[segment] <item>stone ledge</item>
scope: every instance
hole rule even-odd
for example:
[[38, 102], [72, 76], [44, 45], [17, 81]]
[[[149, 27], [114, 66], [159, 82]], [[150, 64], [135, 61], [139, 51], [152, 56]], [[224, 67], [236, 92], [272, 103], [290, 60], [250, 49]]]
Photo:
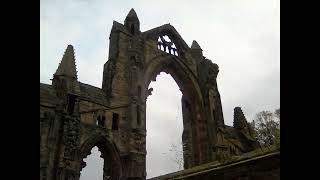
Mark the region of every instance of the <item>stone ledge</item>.
[[[227, 169], [239, 167], [246, 167], [248, 163], [260, 162], [266, 161], [266, 163], [269, 159], [278, 158], [280, 157], [280, 149], [275, 146], [271, 146], [273, 147], [259, 149], [240, 155], [242, 156], [237, 156], [231, 157], [233, 158], [228, 161], [224, 163], [220, 163], [219, 161], [215, 161], [188, 169], [156, 177], [154, 177], [148, 180], [154, 180], [175, 179], [185, 179], [198, 177], [203, 176], [207, 176], [211, 174], [217, 174], [227, 170]], [[280, 166], [274, 166], [276, 169], [281, 167]]]

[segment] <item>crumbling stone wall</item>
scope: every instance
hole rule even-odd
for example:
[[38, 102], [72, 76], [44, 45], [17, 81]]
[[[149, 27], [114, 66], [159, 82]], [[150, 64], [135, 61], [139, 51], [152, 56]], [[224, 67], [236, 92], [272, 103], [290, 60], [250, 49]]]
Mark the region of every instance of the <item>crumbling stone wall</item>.
[[190, 180], [210, 180], [214, 179], [233, 180], [237, 179], [252, 180], [276, 180], [280, 179], [280, 150], [275, 146], [270, 146], [272, 147], [258, 149], [247, 153], [245, 153], [240, 156], [234, 156], [226, 162], [215, 161], [197, 166], [184, 170], [156, 177], [151, 178], [150, 180], [169, 180], [173, 179]]

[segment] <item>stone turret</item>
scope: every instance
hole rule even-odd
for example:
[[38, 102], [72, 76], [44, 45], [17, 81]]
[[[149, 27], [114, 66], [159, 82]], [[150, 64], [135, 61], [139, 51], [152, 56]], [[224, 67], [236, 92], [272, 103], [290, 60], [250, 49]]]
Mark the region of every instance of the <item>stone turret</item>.
[[250, 147], [251, 146], [253, 148], [257, 147], [257, 142], [254, 138], [254, 131], [247, 121], [240, 107], [235, 107], [234, 110], [234, 120], [233, 124], [234, 128], [238, 129], [245, 137], [250, 142], [248, 147]]
[[69, 104], [75, 97], [80, 95], [80, 86], [79, 82], [77, 78], [77, 73], [76, 66], [75, 62], [74, 49], [72, 45], [68, 45], [66, 50], [65, 51], [61, 61], [54, 75], [53, 74], [52, 84], [56, 91], [57, 95], [57, 97], [61, 99], [63, 103], [64, 104]]
[[128, 31], [133, 35], [137, 35], [141, 33], [140, 30], [140, 22], [134, 9], [132, 8], [129, 12], [125, 19], [124, 24]]

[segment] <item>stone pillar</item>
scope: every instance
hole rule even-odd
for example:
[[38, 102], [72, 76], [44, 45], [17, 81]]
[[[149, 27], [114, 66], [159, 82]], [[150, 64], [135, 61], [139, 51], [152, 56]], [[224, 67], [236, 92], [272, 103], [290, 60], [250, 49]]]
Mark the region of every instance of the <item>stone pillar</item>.
[[146, 177], [146, 134], [145, 130], [137, 129], [133, 129], [131, 132], [130, 140], [129, 144], [130, 148], [129, 157], [130, 160], [128, 164], [129, 169], [128, 177], [140, 179], [145, 179]]
[[193, 127], [192, 120], [192, 111], [190, 102], [188, 101], [184, 95], [183, 95], [181, 100], [182, 104], [183, 125], [184, 128], [182, 136], [183, 148], [184, 165], [184, 169], [186, 169], [192, 167], [194, 164], [194, 150], [193, 143], [194, 145], [193, 134], [193, 130], [192, 125]]

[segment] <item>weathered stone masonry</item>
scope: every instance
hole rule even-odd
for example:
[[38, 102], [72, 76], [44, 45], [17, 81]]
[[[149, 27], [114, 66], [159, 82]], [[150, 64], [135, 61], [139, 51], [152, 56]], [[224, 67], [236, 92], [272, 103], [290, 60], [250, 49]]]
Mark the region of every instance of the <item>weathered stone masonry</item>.
[[221, 102], [216, 79], [219, 71], [218, 65], [203, 56], [202, 50], [197, 42], [193, 40], [191, 49], [171, 24], [166, 24], [144, 32], [140, 32], [140, 22], [133, 8], [127, 16], [123, 24], [114, 21], [110, 35], [109, 59], [104, 66], [102, 89], [78, 81], [73, 47], [69, 45], [66, 50], [56, 72], [53, 76], [52, 85], [40, 83], [40, 179], [53, 180], [79, 180], [82, 168], [86, 166], [83, 159], [87, 157], [93, 147], [97, 146], [101, 152], [104, 163], [103, 179], [146, 179], [146, 99], [152, 93], [152, 89], [148, 89], [149, 84], [161, 72], [169, 73], [175, 80], [183, 95], [181, 101], [182, 105], [184, 130], [182, 134], [185, 168], [189, 168], [227, 156], [237, 155], [253, 150], [258, 146], [252, 136], [250, 128], [240, 108], [235, 108], [234, 127], [229, 127], [224, 124]]

